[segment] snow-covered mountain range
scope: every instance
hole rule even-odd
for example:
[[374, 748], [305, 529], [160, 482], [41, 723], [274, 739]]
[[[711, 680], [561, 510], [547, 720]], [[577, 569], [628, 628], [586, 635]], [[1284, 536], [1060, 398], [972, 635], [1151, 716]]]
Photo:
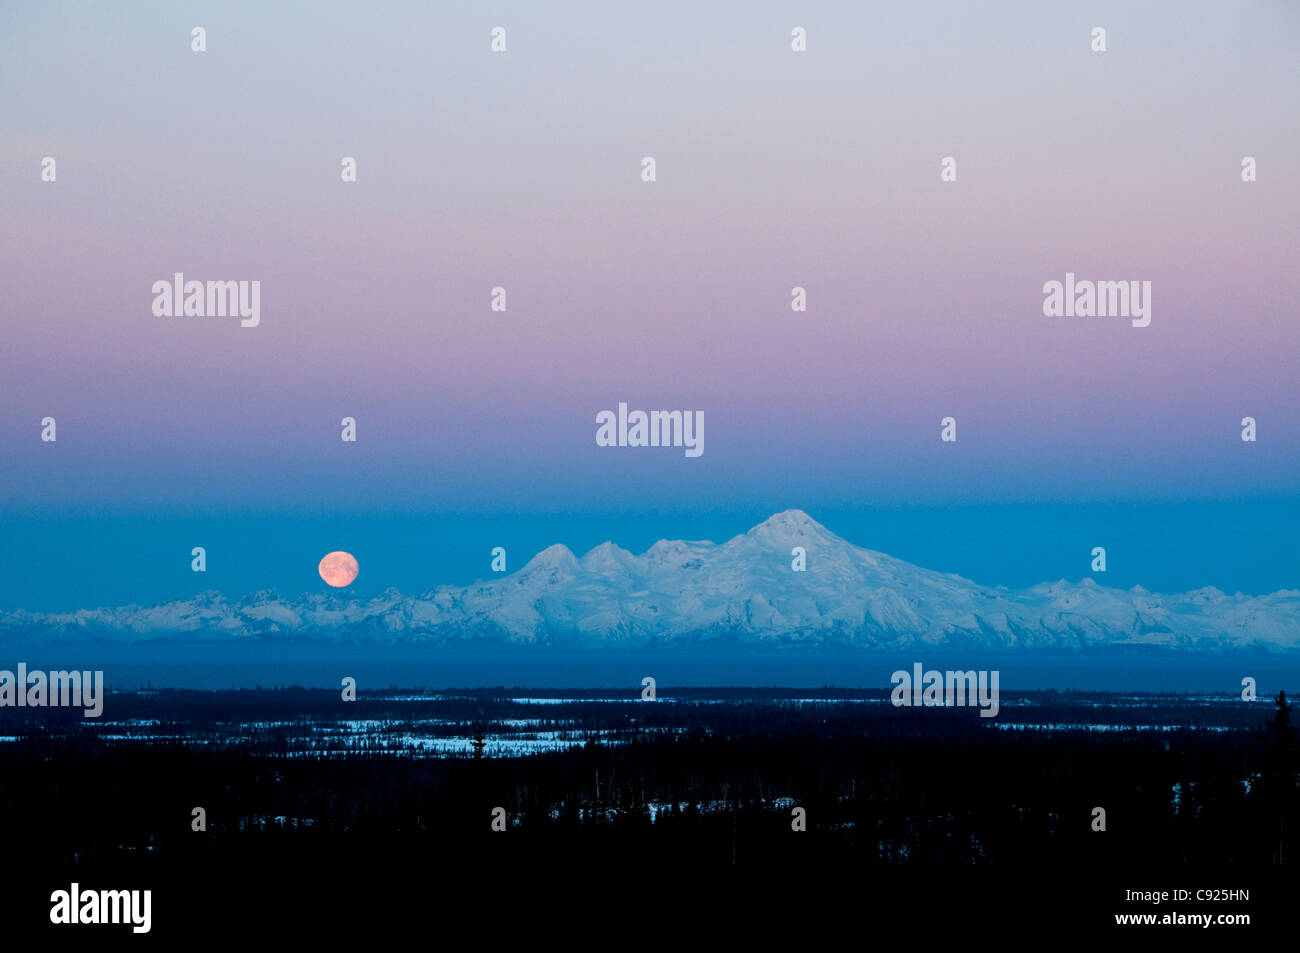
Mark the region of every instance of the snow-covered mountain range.
[[[983, 651], [1156, 647], [1207, 653], [1250, 651], [1300, 651], [1300, 589], [1260, 596], [1228, 595], [1210, 587], [1176, 595], [1106, 588], [1092, 581], [1046, 583], [1020, 590], [980, 585], [955, 575], [936, 572], [846, 542], [801, 511], [789, 509], [721, 545], [706, 541], [659, 541], [639, 557], [607, 541], [579, 558], [558, 543], [539, 553], [519, 571], [463, 587], [441, 586], [414, 597], [391, 590], [365, 602], [334, 593], [285, 599], [269, 592], [232, 600], [213, 592], [153, 607], [126, 606], [64, 613], [0, 612], [0, 639], [7, 643], [298, 640], [344, 643], [393, 642], [436, 644], [473, 640], [584, 646], [718, 643], [835, 645], [877, 650], [941, 649]], [[792, 571], [792, 548], [805, 549], [807, 571]]]

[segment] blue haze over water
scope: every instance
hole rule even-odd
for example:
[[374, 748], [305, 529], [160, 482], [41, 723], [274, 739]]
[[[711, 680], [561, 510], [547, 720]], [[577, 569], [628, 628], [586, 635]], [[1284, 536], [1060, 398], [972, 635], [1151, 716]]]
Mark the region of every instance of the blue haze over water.
[[356, 677], [358, 692], [390, 688], [472, 688], [488, 686], [536, 688], [625, 688], [630, 698], [638, 696], [642, 677], [655, 676], [660, 693], [679, 687], [889, 688], [892, 673], [921, 661], [926, 668], [999, 670], [1002, 692], [1038, 689], [1210, 693], [1239, 696], [1243, 677], [1255, 677], [1261, 699], [1283, 690], [1300, 694], [1300, 655], [1247, 655], [1210, 657], [1150, 654], [999, 654], [969, 655], [911, 652], [888, 654], [834, 650], [713, 649], [677, 650], [607, 650], [579, 653], [568, 650], [480, 646], [413, 650], [408, 646], [177, 646], [22, 650], [29, 668], [102, 668], [109, 689], [132, 689], [146, 686], [211, 689], [291, 686], [339, 688], [343, 676]]

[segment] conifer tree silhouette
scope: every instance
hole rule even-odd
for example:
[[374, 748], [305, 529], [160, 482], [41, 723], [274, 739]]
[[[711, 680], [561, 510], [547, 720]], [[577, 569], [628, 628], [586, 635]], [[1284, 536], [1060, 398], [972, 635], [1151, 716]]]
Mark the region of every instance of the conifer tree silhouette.
[[1288, 819], [1294, 812], [1297, 792], [1298, 754], [1296, 731], [1291, 719], [1293, 707], [1286, 699], [1285, 692], [1280, 691], [1275, 701], [1276, 709], [1266, 734], [1267, 744], [1264, 777], [1266, 796], [1276, 814], [1277, 843], [1273, 856], [1273, 863], [1285, 863], [1287, 858]]

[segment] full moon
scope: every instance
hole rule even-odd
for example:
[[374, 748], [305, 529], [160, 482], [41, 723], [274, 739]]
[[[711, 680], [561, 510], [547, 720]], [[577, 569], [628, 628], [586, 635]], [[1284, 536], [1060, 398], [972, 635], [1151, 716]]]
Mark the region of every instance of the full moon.
[[331, 587], [345, 587], [352, 583], [356, 578], [359, 572], [359, 566], [355, 557], [344, 551], [333, 551], [323, 557], [319, 564], [318, 570], [321, 577]]

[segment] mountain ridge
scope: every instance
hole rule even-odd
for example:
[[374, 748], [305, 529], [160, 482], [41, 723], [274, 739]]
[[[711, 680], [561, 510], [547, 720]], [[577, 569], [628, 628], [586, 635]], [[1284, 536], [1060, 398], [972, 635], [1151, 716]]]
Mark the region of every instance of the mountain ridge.
[[[934, 571], [847, 542], [798, 509], [785, 510], [721, 544], [706, 540], [659, 540], [638, 556], [608, 540], [578, 556], [560, 542], [543, 549], [516, 572], [460, 586], [441, 585], [409, 597], [392, 588], [365, 601], [325, 592], [290, 599], [266, 590], [233, 599], [212, 590], [156, 606], [124, 606], [60, 613], [0, 612], [0, 638], [27, 643], [283, 640], [335, 643], [396, 642], [435, 645], [486, 639], [516, 644], [573, 646], [743, 644], [859, 647], [879, 651], [938, 648], [987, 651], [1080, 650], [1144, 647], [1203, 653], [1300, 651], [1300, 590], [1289, 589], [1261, 596], [1227, 595], [1211, 585], [1177, 595], [1107, 588], [1091, 578], [1040, 583], [1023, 589], [981, 585], [956, 574]], [[792, 570], [792, 548], [805, 548], [807, 571]]]

